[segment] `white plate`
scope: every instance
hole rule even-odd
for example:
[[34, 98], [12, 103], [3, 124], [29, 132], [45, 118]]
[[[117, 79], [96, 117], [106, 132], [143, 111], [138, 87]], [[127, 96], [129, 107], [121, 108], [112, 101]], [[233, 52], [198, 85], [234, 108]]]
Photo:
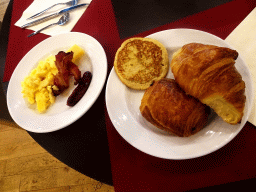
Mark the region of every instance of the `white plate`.
[[[42, 133], [56, 131], [69, 125], [81, 117], [93, 104], [98, 97], [102, 89], [106, 79], [107, 71], [107, 60], [105, 52], [103, 48], [97, 40], [86, 34], [74, 32], [62, 34], [48, 38], [37, 45], [28, 52], [22, 59], [14, 71], [10, 80], [7, 92], [7, 103], [10, 114], [13, 119], [18, 125], [27, 130], [33, 132]], [[82, 74], [88, 70], [92, 72], [92, 81], [86, 93], [83, 97], [73, 108], [66, 105], [67, 99], [75, 87], [71, 81], [70, 88], [56, 98], [56, 102], [45, 112], [47, 113], [40, 114], [33, 108], [29, 107], [21, 92], [21, 83], [24, 79], [25, 76], [29, 75], [30, 71], [35, 68], [40, 60], [44, 59], [50, 55], [55, 55], [60, 51], [65, 51], [76, 43], [85, 50], [85, 55], [81, 60], [79, 67]]]
[[[230, 125], [226, 123], [220, 118], [215, 115], [212, 118], [209, 124], [202, 130], [196, 134], [187, 138], [172, 136], [158, 129], [144, 119], [139, 110], [140, 103], [144, 92], [130, 89], [121, 83], [113, 68], [110, 74], [107, 84], [106, 91], [106, 102], [107, 108], [110, 118], [119, 134], [129, 143], [136, 148], [150, 155], [167, 159], [187, 159], [199, 157], [210, 153], [222, 147], [232, 140], [240, 131], [246, 123], [252, 107], [253, 97], [253, 90], [251, 76], [248, 67], [239, 55], [235, 65], [246, 84], [246, 101], [244, 115], [241, 124], [235, 125]], [[231, 48], [225, 41], [215, 36], [205, 32], [189, 29], [172, 29], [155, 33], [148, 36], [149, 37], [160, 41], [167, 49], [170, 62], [174, 52], [185, 44], [193, 42], [209, 44]], [[174, 78], [170, 69], [167, 78]]]

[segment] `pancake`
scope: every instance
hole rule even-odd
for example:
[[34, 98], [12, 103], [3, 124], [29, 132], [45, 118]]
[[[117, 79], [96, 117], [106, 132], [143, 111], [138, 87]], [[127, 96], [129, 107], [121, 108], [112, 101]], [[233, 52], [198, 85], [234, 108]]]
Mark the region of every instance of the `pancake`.
[[167, 51], [165, 47], [159, 41], [149, 38], [137, 37], [128, 39], [122, 43], [121, 47], [117, 51], [115, 57], [114, 64], [114, 68], [119, 78], [124, 84], [130, 88], [138, 90], [144, 90], [148, 88], [153, 82], [165, 77], [167, 74], [169, 67], [169, 60]]

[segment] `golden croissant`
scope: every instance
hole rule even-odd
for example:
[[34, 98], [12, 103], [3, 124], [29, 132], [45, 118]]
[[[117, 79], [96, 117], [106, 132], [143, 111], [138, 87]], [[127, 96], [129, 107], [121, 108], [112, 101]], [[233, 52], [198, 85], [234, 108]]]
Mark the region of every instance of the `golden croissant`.
[[186, 94], [173, 79], [164, 78], [156, 82], [146, 90], [141, 101], [140, 110], [143, 117], [158, 128], [166, 131], [175, 135], [182, 137], [187, 137], [196, 133], [202, 129], [207, 123], [208, 115], [210, 111], [208, 107], [193, 97]]
[[192, 43], [185, 45], [174, 54], [171, 63], [171, 67], [175, 80], [186, 93], [198, 99], [203, 103], [209, 106], [227, 123], [234, 124], [240, 123], [242, 118], [246, 99], [245, 94], [245, 83], [234, 65], [238, 56], [238, 52], [228, 48], [211, 45], [206, 45], [198, 43]]

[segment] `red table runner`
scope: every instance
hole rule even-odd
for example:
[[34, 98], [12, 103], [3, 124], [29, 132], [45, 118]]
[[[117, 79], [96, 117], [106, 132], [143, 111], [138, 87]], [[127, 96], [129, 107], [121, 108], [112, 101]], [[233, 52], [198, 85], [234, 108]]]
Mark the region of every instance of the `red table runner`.
[[[228, 144], [215, 152], [205, 156], [194, 159], [184, 160], [170, 160], [162, 159], [148, 155], [136, 149], [129, 144], [118, 134], [110, 120], [105, 107], [106, 117], [106, 126], [108, 137], [112, 169], [113, 180], [115, 191], [182, 191], [233, 182], [251, 178], [255, 178], [256, 172], [256, 130], [254, 126], [249, 123], [247, 123], [241, 132]], [[219, 6], [159, 27], [134, 36], [146, 36], [152, 33], [166, 29], [181, 28], [191, 28], [205, 31], [213, 34], [225, 39], [240, 22], [252, 11], [256, 4], [255, 1], [236, 0]], [[93, 0], [83, 15], [74, 28], [73, 31], [85, 33], [94, 37], [101, 43], [106, 52], [108, 61], [108, 75], [113, 66], [113, 61], [115, 53], [118, 48], [125, 39], [120, 39], [112, 5], [110, 0]], [[23, 1], [19, 0], [14, 0], [6, 62], [4, 77], [3, 81], [8, 81], [14, 69], [25, 54], [37, 44], [49, 36], [40, 33], [32, 38], [26, 38], [31, 31], [14, 26], [14, 23], [21, 17], [22, 13], [32, 2], [32, 0]]]

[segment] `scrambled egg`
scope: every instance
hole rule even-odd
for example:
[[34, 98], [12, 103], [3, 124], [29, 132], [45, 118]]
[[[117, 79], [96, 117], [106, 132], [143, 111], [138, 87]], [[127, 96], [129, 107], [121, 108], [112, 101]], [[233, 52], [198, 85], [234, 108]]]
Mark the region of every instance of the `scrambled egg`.
[[[57, 86], [54, 85], [54, 77], [58, 72], [58, 70], [55, 65], [55, 56], [51, 55], [42, 61], [39, 61], [39, 63], [37, 67], [31, 71], [31, 73], [21, 82], [23, 97], [27, 99], [30, 104], [37, 104], [37, 110], [41, 113], [45, 112], [48, 108], [49, 106], [55, 102], [55, 97], [53, 94], [52, 90], [58, 90]], [[66, 52], [73, 51], [74, 53], [72, 62], [76, 63], [84, 54], [84, 50], [80, 47], [76, 45], [74, 45]]]
[[37, 108], [39, 112], [44, 112], [51, 104], [55, 102], [55, 98], [52, 93], [52, 87], [54, 87], [54, 77], [58, 72], [58, 70], [55, 65], [55, 57], [51, 55], [43, 61], [40, 61], [37, 67], [38, 68], [33, 69], [31, 72], [29, 76], [25, 77], [24, 81], [21, 83], [22, 89], [23, 97], [27, 98], [28, 102], [31, 104], [37, 103]]
[[84, 50], [82, 48], [75, 44], [76, 45], [74, 45], [69, 49], [66, 51], [69, 52], [73, 51], [73, 57], [72, 62], [76, 64], [79, 64], [79, 61], [81, 57], [85, 54]]

